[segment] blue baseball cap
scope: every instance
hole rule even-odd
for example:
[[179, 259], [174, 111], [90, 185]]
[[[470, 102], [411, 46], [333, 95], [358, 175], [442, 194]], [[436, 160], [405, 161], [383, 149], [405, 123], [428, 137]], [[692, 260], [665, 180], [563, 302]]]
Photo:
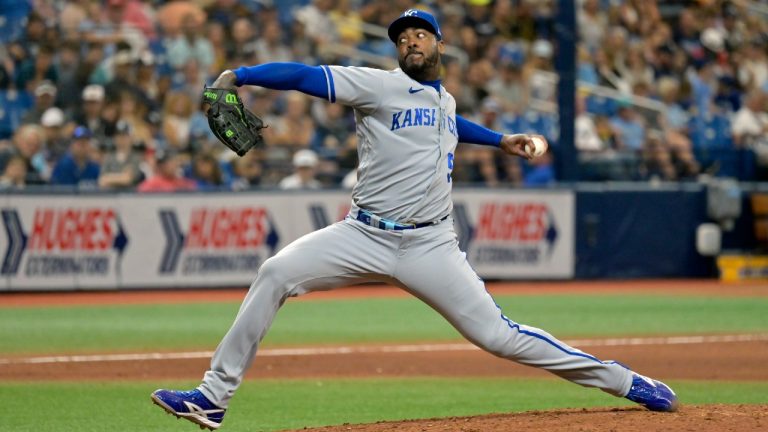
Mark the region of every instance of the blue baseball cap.
[[414, 9], [408, 9], [399, 17], [391, 23], [388, 29], [388, 34], [393, 43], [397, 43], [397, 38], [403, 30], [410, 27], [419, 28], [423, 28], [429, 31], [435, 35], [437, 40], [442, 40], [442, 35], [437, 21], [433, 15], [422, 10]]
[[78, 126], [73, 130], [72, 137], [75, 139], [87, 139], [92, 137], [92, 132], [87, 127], [83, 126]]

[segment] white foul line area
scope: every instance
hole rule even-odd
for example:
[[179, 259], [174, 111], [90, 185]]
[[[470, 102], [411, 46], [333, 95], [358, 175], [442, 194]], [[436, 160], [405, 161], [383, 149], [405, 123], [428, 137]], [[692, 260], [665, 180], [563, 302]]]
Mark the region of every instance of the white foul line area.
[[[258, 357], [338, 355], [381, 353], [409, 353], [467, 351], [480, 350], [470, 343], [440, 343], [434, 344], [361, 345], [322, 347], [272, 348], [258, 350]], [[743, 334], [739, 335], [705, 335], [658, 337], [611, 338], [597, 339], [578, 339], [562, 340], [565, 344], [579, 348], [615, 346], [672, 345], [749, 342], [768, 341], [768, 334]], [[193, 352], [159, 353], [131, 353], [117, 354], [50, 356], [10, 358], [0, 358], [0, 365], [19, 364], [42, 364], [65, 363], [140, 361], [191, 359], [205, 359], [213, 356], [213, 351], [197, 351]]]

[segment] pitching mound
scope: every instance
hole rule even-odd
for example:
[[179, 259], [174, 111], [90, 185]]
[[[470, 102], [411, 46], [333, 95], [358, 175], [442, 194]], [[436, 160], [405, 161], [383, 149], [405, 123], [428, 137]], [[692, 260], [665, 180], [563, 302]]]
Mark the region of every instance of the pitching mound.
[[373, 432], [393, 431], [404, 432], [502, 432], [509, 431], [586, 432], [595, 431], [650, 432], [662, 431], [737, 432], [768, 431], [768, 405], [684, 405], [677, 413], [654, 413], [641, 408], [606, 408], [536, 411], [514, 414], [496, 414], [481, 416], [390, 422], [360, 425], [346, 425], [318, 428], [302, 429], [301, 432], [337, 432], [346, 431]]

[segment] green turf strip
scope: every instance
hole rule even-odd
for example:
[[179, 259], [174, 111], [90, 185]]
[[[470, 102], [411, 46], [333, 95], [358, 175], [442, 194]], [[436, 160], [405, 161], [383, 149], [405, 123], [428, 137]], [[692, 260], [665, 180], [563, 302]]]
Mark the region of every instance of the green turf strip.
[[[409, 379], [301, 380], [246, 382], [235, 397], [225, 418], [225, 431], [266, 431], [346, 423], [362, 423], [386, 420], [459, 416], [499, 412], [516, 412], [537, 409], [602, 406], [632, 406], [630, 402], [610, 396], [594, 389], [585, 389], [557, 379], [462, 379], [413, 378]], [[150, 402], [149, 395], [156, 386], [191, 387], [196, 383], [122, 383], [110, 382], [88, 383], [0, 383], [0, 404], [5, 414], [0, 425], [0, 431], [28, 432], [179, 431], [196, 431], [195, 426], [165, 414]], [[671, 381], [683, 401], [690, 404], [715, 403], [768, 403], [768, 383], [748, 383]]]
[[[213, 349], [233, 321], [239, 305], [235, 303], [213, 303], [209, 304], [97, 306], [0, 309], [0, 353], [37, 353], [199, 349]], [[629, 335], [768, 332], [768, 298], [718, 298], [623, 295], [499, 296], [497, 300], [507, 315], [513, 320], [542, 328], [562, 338], [569, 337]], [[278, 315], [275, 324], [265, 340], [266, 345], [436, 341], [461, 340], [460, 336], [436, 313], [414, 298], [367, 299], [288, 302]]]

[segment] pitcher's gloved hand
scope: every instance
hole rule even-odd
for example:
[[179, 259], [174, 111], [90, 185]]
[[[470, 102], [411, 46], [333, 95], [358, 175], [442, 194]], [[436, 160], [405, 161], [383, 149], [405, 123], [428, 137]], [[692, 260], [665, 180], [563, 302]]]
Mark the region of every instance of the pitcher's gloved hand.
[[230, 88], [205, 87], [202, 97], [202, 102], [209, 105], [207, 113], [209, 126], [219, 140], [238, 155], [242, 156], [254, 147], [262, 147], [264, 143], [261, 131], [264, 127], [263, 121], [244, 107], [236, 89]]

